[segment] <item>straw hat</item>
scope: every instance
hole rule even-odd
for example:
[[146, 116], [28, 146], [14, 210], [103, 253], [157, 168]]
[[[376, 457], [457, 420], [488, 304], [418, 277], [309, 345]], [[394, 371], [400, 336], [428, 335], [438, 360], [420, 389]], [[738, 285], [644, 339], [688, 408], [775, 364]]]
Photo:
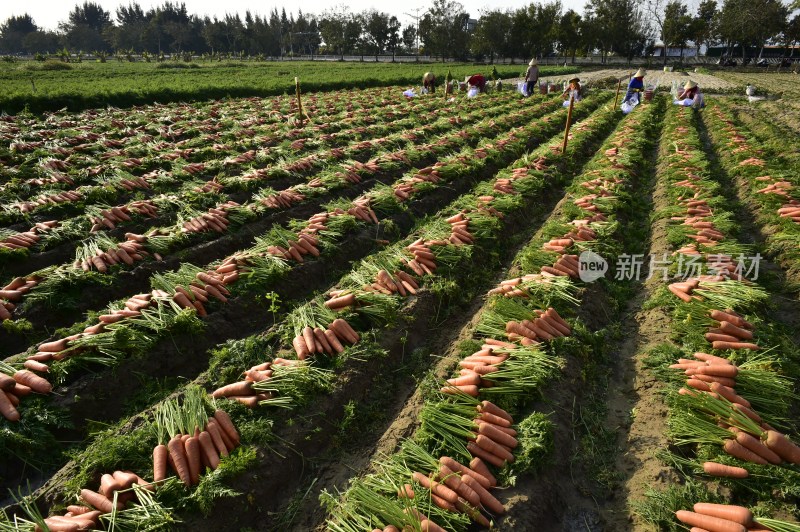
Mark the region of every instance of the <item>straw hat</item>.
[[426, 72], [423, 77], [424, 82], [425, 81], [429, 81], [433, 80], [435, 76], [434, 75], [432, 72]]
[[529, 66], [534, 66], [538, 65], [538, 63], [536, 59], [534, 58], [529, 62]]
[[697, 83], [693, 81], [689, 80], [684, 86], [685, 91], [686, 90], [691, 89], [697, 87]]
[[646, 73], [646, 71], [642, 69], [640, 69], [632, 76], [635, 78], [644, 77]]
[[580, 79], [577, 77], [575, 77], [568, 80], [569, 83], [576, 82], [580, 82]]

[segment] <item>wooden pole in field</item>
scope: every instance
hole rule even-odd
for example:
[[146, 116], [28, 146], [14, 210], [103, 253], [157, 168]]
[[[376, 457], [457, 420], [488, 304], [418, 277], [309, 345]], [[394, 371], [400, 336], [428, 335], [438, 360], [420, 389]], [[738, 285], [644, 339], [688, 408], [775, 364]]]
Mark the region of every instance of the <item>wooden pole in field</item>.
[[615, 111], [617, 107], [618, 99], [621, 87], [621, 85], [622, 79], [620, 79], [618, 83], [618, 87], [616, 93], [614, 105], [613, 110]]
[[573, 109], [574, 103], [574, 93], [571, 93], [566, 123], [565, 130], [564, 138], [562, 148], [562, 154], [565, 154], [567, 148], [568, 140], [568, 136], [570, 128], [571, 122], [571, 117]]
[[303, 124], [303, 120], [304, 114], [302, 106], [299, 81], [298, 77], [294, 78], [296, 89], [296, 94], [298, 106], [298, 112], [300, 117], [301, 125]]

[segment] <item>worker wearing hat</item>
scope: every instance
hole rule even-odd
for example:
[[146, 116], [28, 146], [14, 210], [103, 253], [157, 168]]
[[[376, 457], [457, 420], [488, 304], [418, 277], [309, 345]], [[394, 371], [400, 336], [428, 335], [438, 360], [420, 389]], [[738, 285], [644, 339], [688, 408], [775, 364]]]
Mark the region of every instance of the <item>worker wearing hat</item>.
[[566, 100], [564, 103], [564, 107], [568, 107], [569, 103], [570, 97], [573, 97], [575, 102], [581, 101], [581, 89], [580, 80], [577, 76], [568, 80], [568, 85], [564, 92], [562, 93], [562, 97]]
[[700, 109], [705, 107], [704, 98], [696, 82], [689, 80], [684, 86], [683, 90], [674, 102], [677, 105], [690, 106], [696, 109]]
[[623, 104], [627, 102], [632, 104], [635, 102], [636, 104], [641, 103], [641, 98], [640, 93], [644, 92], [644, 84], [643, 79], [646, 73], [644, 69], [639, 69], [633, 76], [629, 83], [626, 95], [622, 102]]
[[435, 85], [436, 79], [435, 75], [431, 72], [426, 72], [423, 77], [423, 88], [427, 90], [432, 93], [435, 92]]
[[527, 95], [530, 96], [534, 93], [534, 89], [538, 83], [539, 73], [538, 62], [534, 57], [529, 63], [525, 76], [525, 87]]

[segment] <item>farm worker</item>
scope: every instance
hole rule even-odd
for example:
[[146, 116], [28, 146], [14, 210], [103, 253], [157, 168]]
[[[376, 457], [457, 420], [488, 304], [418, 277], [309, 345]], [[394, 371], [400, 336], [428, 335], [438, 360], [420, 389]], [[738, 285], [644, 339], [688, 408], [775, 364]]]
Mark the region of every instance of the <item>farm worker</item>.
[[469, 88], [473, 88], [473, 87], [477, 88], [480, 92], [484, 92], [486, 85], [486, 78], [480, 74], [476, 74], [471, 76], [466, 80]]
[[431, 72], [426, 72], [423, 77], [423, 88], [427, 90], [432, 93], [435, 92], [435, 85], [436, 79], [435, 75]]
[[538, 82], [539, 75], [538, 62], [534, 57], [529, 63], [525, 76], [525, 89], [528, 96], [530, 96], [534, 93], [534, 89]]
[[643, 69], [639, 69], [634, 75], [629, 84], [626, 95], [622, 103], [641, 103], [641, 98], [640, 93], [644, 92], [644, 86], [643, 79], [646, 73]]
[[672, 102], [676, 105], [690, 106], [697, 110], [705, 107], [704, 98], [696, 82], [689, 80], [684, 86], [683, 90], [677, 97], [677, 99]]
[[570, 97], [574, 97], [574, 101], [577, 102], [581, 100], [581, 87], [579, 77], [569, 79], [569, 83], [566, 89], [562, 94], [562, 96], [565, 100], [563, 107], [569, 107], [569, 103]]

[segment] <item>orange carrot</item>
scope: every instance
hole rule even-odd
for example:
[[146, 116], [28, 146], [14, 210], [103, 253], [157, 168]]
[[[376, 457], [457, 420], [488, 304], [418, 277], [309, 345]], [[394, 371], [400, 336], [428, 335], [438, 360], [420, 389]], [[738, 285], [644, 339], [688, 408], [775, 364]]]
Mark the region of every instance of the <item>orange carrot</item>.
[[450, 469], [455, 472], [461, 473], [462, 479], [464, 475], [470, 475], [483, 485], [488, 490], [491, 486], [491, 482], [487, 478], [466, 466], [449, 457], [444, 456], [439, 459], [440, 464], [446, 466]]
[[509, 427], [513, 422], [513, 418], [504, 410], [491, 402], [487, 400], [483, 400], [477, 409], [481, 412], [485, 412], [506, 419], [509, 423]]
[[714, 462], [704, 462], [703, 468], [706, 473], [713, 476], [733, 478], [746, 478], [749, 476], [749, 472], [744, 468], [726, 465]]
[[323, 332], [328, 342], [336, 354], [340, 354], [344, 351], [344, 347], [336, 335], [333, 331], [329, 329], [325, 329]]
[[708, 383], [717, 382], [731, 388], [735, 387], [736, 382], [733, 378], [720, 377], [702, 374], [695, 374], [691, 376], [694, 379], [700, 380]]
[[461, 477], [451, 469], [445, 465], [440, 465], [438, 477], [442, 482], [470, 504], [477, 507], [480, 503], [480, 497], [468, 485], [464, 483]]
[[477, 397], [479, 393], [479, 389], [477, 385], [449, 385], [440, 389], [441, 393], [453, 394], [464, 393], [473, 397]]
[[720, 332], [712, 332], [710, 331], [704, 334], [704, 338], [709, 342], [727, 342], [738, 342], [740, 339], [737, 337], [732, 335], [719, 333]]
[[731, 388], [723, 385], [717, 382], [714, 382], [709, 385], [711, 391], [713, 391], [733, 403], [737, 403], [748, 408], [752, 407], [751, 406], [750, 402], [740, 396]]
[[722, 448], [730, 455], [745, 461], [763, 465], [768, 465], [768, 461], [744, 447], [734, 439], [728, 439]]
[[707, 503], [696, 503], [693, 508], [695, 513], [717, 517], [743, 525], [747, 527], [753, 524], [753, 514], [746, 508], [741, 506]]
[[736, 441], [744, 447], [773, 464], [779, 464], [783, 461], [779, 456], [765, 445], [757, 438], [743, 431], [739, 431], [736, 435]]
[[753, 329], [753, 325], [742, 318], [736, 315], [730, 313], [717, 310], [711, 310], [710, 315], [711, 318], [720, 322], [725, 321], [729, 322], [739, 327], [747, 329]]
[[485, 421], [501, 427], [510, 427], [511, 423], [506, 419], [487, 412], [483, 412], [476, 416], [476, 420]]
[[212, 397], [217, 398], [239, 396], [250, 396], [254, 394], [252, 387], [252, 382], [246, 381], [240, 381], [222, 387], [216, 390], [212, 393]]
[[480, 382], [480, 376], [477, 372], [469, 371], [469, 373], [456, 378], [447, 379], [447, 383], [452, 386], [478, 385]]
[[169, 456], [170, 456], [176, 472], [183, 483], [187, 486], [191, 486], [191, 479], [189, 471], [185, 449], [180, 436], [175, 435], [168, 443]]
[[295, 351], [299, 360], [304, 360], [308, 357], [311, 352], [305, 340], [304, 335], [300, 334], [293, 339], [292, 344]]
[[476, 480], [470, 476], [466, 476], [463, 480], [465, 484], [474, 490], [478, 495], [483, 506], [489, 511], [496, 514], [501, 514], [505, 512], [505, 509], [501, 503], [492, 495]]
[[331, 309], [335, 309], [336, 310], [353, 305], [356, 301], [355, 294], [351, 293], [338, 297], [332, 298], [325, 302], [325, 306]]
[[509, 450], [493, 440], [481, 434], [476, 438], [475, 442], [478, 446], [504, 460], [510, 462], [514, 462], [514, 456]]
[[726, 349], [731, 349], [735, 350], [740, 349], [759, 350], [761, 348], [757, 345], [752, 343], [739, 342], [714, 341], [712, 344], [713, 349], [725, 350]]
[[475, 457], [477, 457], [499, 468], [503, 467], [505, 462], [504, 460], [485, 450], [474, 442], [469, 442], [467, 445], [467, 451]]
[[705, 515], [683, 510], [676, 511], [676, 517], [682, 522], [692, 526], [696, 526], [711, 532], [747, 532], [747, 530], [743, 525], [713, 516]]
[[103, 495], [88, 489], [82, 489], [80, 493], [80, 498], [89, 505], [104, 513], [111, 513], [114, 509], [113, 502]]
[[774, 430], [768, 430], [767, 432], [766, 445], [785, 461], [794, 464], [800, 464], [800, 447], [799, 447], [784, 435]]
[[490, 423], [478, 423], [478, 432], [488, 437], [495, 442], [510, 448], [513, 449], [517, 447], [518, 441], [513, 437], [503, 432]]
[[470, 470], [480, 475], [481, 475], [489, 481], [491, 487], [497, 486], [497, 481], [493, 474], [490, 471], [487, 465], [483, 461], [480, 457], [474, 457], [470, 462], [469, 466]]
[[320, 328], [314, 328], [313, 332], [315, 339], [322, 347], [322, 352], [329, 354], [333, 354], [334, 350], [328, 341], [322, 329]]
[[226, 458], [229, 454], [229, 450], [225, 442], [222, 437], [222, 431], [215, 419], [213, 418], [208, 421], [206, 430], [211, 437], [218, 454]]
[[15, 407], [11, 402], [5, 391], [0, 391], [0, 412], [6, 419], [10, 421], [15, 422], [19, 421], [20, 417], [19, 413]]
[[677, 287], [673, 285], [668, 285], [668, 290], [685, 302], [689, 302], [692, 300], [691, 296], [686, 293], [687, 292], [682, 291]]
[[728, 359], [700, 352], [696, 352], [693, 356], [697, 359], [705, 362], [709, 364], [723, 364], [730, 365], [732, 364]]
[[202, 456], [206, 465], [213, 470], [216, 470], [219, 465], [220, 459], [217, 451], [210, 435], [207, 431], [204, 431], [199, 434], [198, 439]]
[[201, 468], [201, 451], [199, 441], [199, 439], [193, 436], [188, 438], [185, 444], [185, 450], [190, 479], [192, 485], [195, 485], [199, 483]]
[[415, 494], [411, 485], [412, 484], [404, 484], [398, 491], [398, 497], [402, 498], [413, 499], [415, 496]]
[[153, 456], [154, 482], [158, 482], [162, 481], [166, 478], [167, 474], [168, 450], [167, 445], [159, 444], [153, 449]]
[[738, 367], [731, 365], [716, 365], [708, 365], [697, 368], [696, 372], [700, 374], [730, 378], [735, 378], [738, 373]]
[[215, 412], [214, 417], [219, 424], [224, 433], [233, 441], [234, 445], [238, 446], [240, 442], [240, 436], [228, 414], [223, 409], [217, 409]]
[[18, 383], [28, 387], [35, 392], [39, 393], [46, 394], [52, 391], [52, 385], [45, 379], [27, 370], [19, 370], [13, 376], [14, 380]]
[[437, 482], [418, 472], [412, 473], [412, 478], [422, 485], [422, 486], [443, 499], [453, 504], [455, 504], [458, 500], [458, 494], [446, 486]]

